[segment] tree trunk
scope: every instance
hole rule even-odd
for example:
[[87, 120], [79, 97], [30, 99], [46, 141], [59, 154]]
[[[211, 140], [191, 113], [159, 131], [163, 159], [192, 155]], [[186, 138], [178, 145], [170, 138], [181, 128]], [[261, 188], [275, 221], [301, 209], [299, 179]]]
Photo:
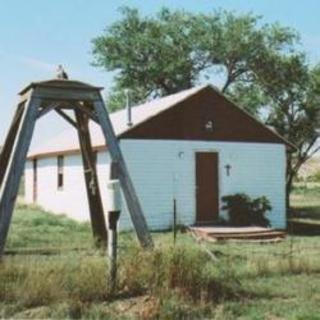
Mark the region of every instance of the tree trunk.
[[289, 218], [290, 204], [290, 195], [292, 190], [293, 180], [295, 174], [292, 174], [292, 173], [287, 177], [286, 190], [286, 215], [287, 219]]
[[293, 169], [292, 160], [293, 160], [291, 154], [288, 154], [287, 156], [287, 160], [286, 179], [286, 215], [287, 221], [289, 217], [290, 205], [290, 194], [292, 190], [292, 186], [294, 177], [296, 173]]
[[286, 213], [287, 219], [289, 218], [290, 204], [290, 195], [292, 191], [293, 185], [293, 181], [299, 170], [301, 166], [305, 161], [300, 159], [297, 164], [293, 165], [293, 159], [291, 155], [287, 157], [287, 164], [286, 183]]

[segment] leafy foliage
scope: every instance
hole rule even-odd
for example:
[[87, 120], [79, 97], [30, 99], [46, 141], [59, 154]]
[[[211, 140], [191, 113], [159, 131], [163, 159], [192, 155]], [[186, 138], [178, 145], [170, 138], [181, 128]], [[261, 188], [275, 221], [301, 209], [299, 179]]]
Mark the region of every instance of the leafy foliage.
[[[107, 107], [110, 112], [112, 112], [116, 111], [125, 107], [127, 103], [127, 96], [124, 90], [122, 90], [116, 86], [112, 90], [107, 97]], [[141, 97], [145, 95], [144, 94], [143, 90], [128, 90], [129, 99], [128, 103], [129, 102], [131, 106], [138, 105], [141, 101]]]
[[[305, 56], [301, 53], [296, 53], [289, 56], [269, 55], [265, 57], [266, 64], [259, 67], [256, 72], [256, 81], [255, 88], [257, 88], [262, 98], [260, 102], [260, 108], [264, 110], [266, 115], [265, 122], [272, 127], [296, 147], [296, 152], [290, 152], [287, 156], [287, 203], [289, 206], [289, 195], [292, 188], [292, 184], [293, 180], [301, 166], [316, 152], [320, 149], [316, 144], [319, 134], [318, 130], [319, 124], [320, 70], [319, 65], [311, 68], [307, 64]], [[251, 92], [251, 86], [249, 86], [246, 92]], [[247, 98], [250, 99], [250, 93]]]
[[263, 196], [259, 198], [251, 199], [247, 194], [237, 193], [239, 194], [230, 195], [222, 197], [224, 204], [222, 208], [223, 210], [227, 210], [229, 218], [229, 224], [236, 226], [247, 226], [251, 225], [260, 226], [266, 227], [270, 225], [269, 221], [265, 216], [266, 212], [271, 210], [272, 208], [268, 199]]
[[200, 45], [205, 54], [208, 59], [209, 66], [217, 67], [224, 73], [225, 82], [222, 87], [222, 92], [228, 92], [233, 84], [246, 83], [252, 83], [255, 79], [255, 67], [264, 61], [264, 56], [268, 53], [282, 53], [286, 50], [291, 50], [298, 38], [296, 33], [292, 29], [281, 27], [279, 24], [267, 25], [260, 24], [261, 17], [250, 14], [236, 14], [232, 12], [224, 11], [217, 11], [212, 14], [208, 14], [197, 16], [197, 25], [200, 29], [199, 36]]
[[193, 43], [193, 31], [188, 22], [193, 19], [191, 15], [180, 11], [172, 13], [166, 9], [161, 10], [156, 18], [141, 17], [137, 9], [122, 8], [123, 19], [115, 23], [107, 29], [104, 35], [93, 40], [94, 47], [95, 65], [102, 67], [109, 71], [117, 71], [116, 82], [116, 88], [120, 89], [129, 88], [136, 92], [139, 92], [138, 96], [141, 101], [152, 95], [160, 96], [176, 92], [191, 87], [198, 76], [200, 67]]
[[[141, 16], [138, 10], [125, 7], [121, 9], [122, 18], [107, 28], [102, 35], [93, 39], [93, 45], [94, 65], [116, 73], [114, 89], [109, 97], [111, 108], [115, 108], [115, 101], [121, 102], [117, 98], [125, 88], [132, 89], [134, 102], [144, 101], [145, 99], [174, 93], [193, 86], [204, 77], [210, 78], [213, 73], [221, 73], [226, 82], [222, 86], [222, 92], [232, 92], [231, 88], [234, 83], [251, 82], [255, 79], [252, 67], [264, 59], [266, 52], [278, 53], [292, 47], [297, 37], [292, 30], [275, 25], [259, 25], [260, 18], [251, 14], [237, 15], [231, 12], [220, 11], [204, 14], [194, 14], [180, 10], [174, 11], [164, 8], [154, 17]], [[119, 104], [117, 108], [123, 106]]]

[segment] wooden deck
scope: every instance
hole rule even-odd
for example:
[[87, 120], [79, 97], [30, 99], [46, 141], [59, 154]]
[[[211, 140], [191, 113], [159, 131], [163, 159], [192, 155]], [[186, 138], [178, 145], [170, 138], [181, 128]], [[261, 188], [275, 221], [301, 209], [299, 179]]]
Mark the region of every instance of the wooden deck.
[[202, 240], [211, 241], [221, 241], [244, 242], [265, 242], [265, 243], [282, 241], [286, 236], [286, 232], [272, 229], [268, 228], [258, 227], [233, 227], [211, 226], [203, 226], [199, 227], [195, 226], [193, 227], [189, 227], [190, 232], [198, 238]]

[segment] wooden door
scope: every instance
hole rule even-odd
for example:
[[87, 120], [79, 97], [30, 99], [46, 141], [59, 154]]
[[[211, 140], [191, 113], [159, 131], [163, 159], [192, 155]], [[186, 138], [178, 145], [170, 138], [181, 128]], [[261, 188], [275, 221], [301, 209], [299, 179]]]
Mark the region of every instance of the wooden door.
[[196, 155], [196, 220], [197, 224], [205, 224], [212, 223], [217, 220], [219, 213], [219, 202], [218, 159], [218, 153], [210, 152], [197, 152]]

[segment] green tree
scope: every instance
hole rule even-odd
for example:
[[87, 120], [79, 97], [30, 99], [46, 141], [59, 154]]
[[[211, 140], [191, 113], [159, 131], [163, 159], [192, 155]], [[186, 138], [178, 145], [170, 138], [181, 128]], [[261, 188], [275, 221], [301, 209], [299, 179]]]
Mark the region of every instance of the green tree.
[[196, 27], [199, 35], [200, 49], [204, 53], [208, 60], [208, 66], [213, 67], [222, 72], [225, 80], [221, 88], [221, 92], [228, 93], [233, 84], [246, 83], [251, 83], [255, 81], [255, 76], [253, 67], [258, 64], [263, 63], [265, 55], [269, 53], [282, 53], [288, 50], [293, 50], [295, 44], [298, 39], [298, 35], [292, 30], [281, 26], [277, 24], [265, 25], [260, 24], [261, 17], [250, 14], [237, 15], [232, 12], [224, 11], [217, 11], [212, 14], [201, 15], [196, 17]]
[[155, 18], [141, 17], [137, 9], [121, 8], [123, 18], [109, 27], [103, 35], [93, 40], [94, 65], [102, 67], [108, 71], [116, 71], [115, 81], [116, 85], [116, 93], [129, 87], [134, 92], [140, 92], [136, 99], [142, 101], [149, 97], [163, 96], [192, 87], [197, 79], [200, 71], [203, 67], [194, 47], [192, 28], [189, 22], [193, 19], [192, 15], [181, 11], [172, 13], [166, 9], [161, 10]]
[[126, 90], [128, 90], [129, 99], [129, 103], [133, 106], [138, 104], [142, 101], [143, 101], [148, 97], [145, 95], [145, 91], [144, 88], [136, 88], [135, 90], [131, 90], [126, 88], [122, 88], [118, 85], [116, 84], [112, 89], [106, 96], [107, 106], [109, 112], [113, 112], [123, 108], [126, 106], [127, 101], [127, 97]]
[[276, 53], [292, 49], [297, 37], [295, 33], [288, 29], [275, 25], [260, 25], [260, 18], [251, 14], [237, 15], [233, 13], [222, 11], [217, 11], [206, 15], [194, 14], [183, 11], [171, 11], [163, 8], [155, 17], [145, 17], [140, 15], [137, 9], [121, 8], [122, 18], [113, 24], [100, 36], [93, 39], [93, 52], [94, 60], [93, 64], [106, 70], [116, 72], [115, 81], [115, 87], [108, 99], [114, 108], [121, 107], [121, 93], [124, 89], [128, 88], [135, 92], [134, 102], [140, 102], [150, 98], [162, 96], [173, 93], [192, 87], [205, 77], [210, 77], [213, 72], [219, 72], [226, 81], [221, 88], [223, 92], [232, 95], [232, 84], [254, 82], [254, 76], [252, 66], [263, 60], [266, 52], [272, 52]]
[[256, 78], [255, 87], [260, 89], [260, 95], [265, 97], [261, 101], [266, 102], [261, 104], [261, 108], [265, 109], [266, 117], [266, 124], [272, 126], [276, 131], [297, 147], [297, 151], [292, 153], [287, 153], [287, 205], [289, 208], [289, 196], [292, 188], [293, 180], [302, 165], [320, 149], [316, 143], [319, 137], [320, 80], [320, 66], [310, 68], [306, 62], [305, 55], [296, 53], [289, 56], [270, 55], [265, 57], [265, 63], [256, 68]]

